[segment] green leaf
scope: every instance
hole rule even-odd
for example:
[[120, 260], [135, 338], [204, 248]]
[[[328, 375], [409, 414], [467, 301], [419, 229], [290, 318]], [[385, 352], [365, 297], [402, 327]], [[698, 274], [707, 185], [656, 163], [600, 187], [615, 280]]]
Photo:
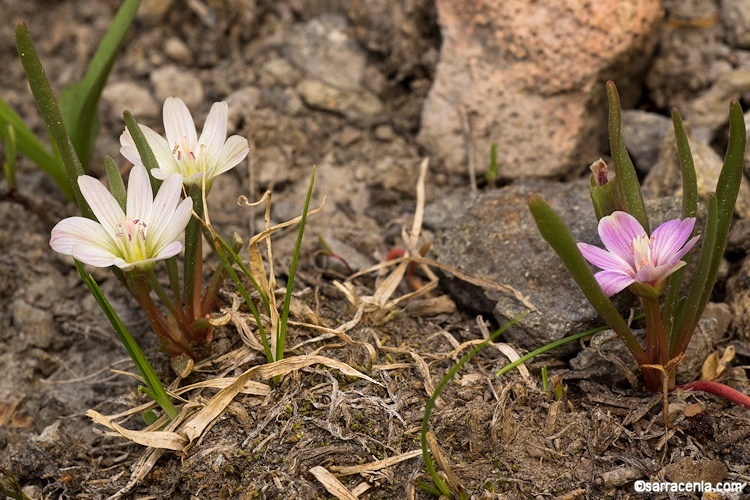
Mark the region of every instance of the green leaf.
[[[142, 163], [150, 174], [152, 170], [160, 167], [151, 147], [137, 122], [133, 116], [129, 111], [125, 110], [123, 116], [127, 129], [131, 136], [135, 144]], [[150, 175], [149, 176], [153, 192], [156, 193], [161, 185], [161, 181]]]
[[563, 222], [550, 206], [541, 198], [532, 194], [528, 200], [528, 206], [535, 220], [540, 233], [558, 255], [569, 272], [589, 302], [605, 321], [625, 344], [640, 365], [649, 363], [643, 350], [612, 302], [604, 293], [596, 280], [592, 271], [577, 246], [576, 242]]
[[606, 85], [606, 89], [609, 106], [609, 139], [615, 177], [613, 181], [616, 186], [619, 200], [623, 210], [636, 218], [646, 231], [650, 235], [649, 224], [640, 186], [634, 166], [625, 146], [621, 133], [621, 112], [619, 96], [615, 84], [610, 80]]
[[148, 394], [160, 405], [171, 420], [177, 417], [177, 412], [156, 373], [137, 343], [118, 316], [92, 276], [85, 271], [82, 264], [78, 260], [74, 260], [76, 267], [84, 282], [88, 287], [112, 326], [121, 342], [128, 352], [136, 367], [143, 377], [149, 390]]
[[[680, 354], [685, 350], [711, 294], [723, 255], [743, 174], [744, 158], [746, 143], [746, 132], [742, 108], [736, 100], [730, 104], [730, 121], [729, 139], [723, 167], [719, 177], [714, 201], [709, 197], [709, 208], [705, 239], [702, 246], [698, 273], [705, 271], [702, 284], [696, 279], [691, 288], [685, 308], [685, 318], [681, 318], [681, 324], [674, 348], [673, 356]], [[714, 241], [708, 240], [710, 235]]]
[[21, 22], [16, 25], [16, 42], [19, 54], [33, 94], [40, 112], [58, 150], [67, 174], [74, 198], [83, 215], [88, 218], [95, 219], [94, 215], [81, 193], [76, 179], [84, 173], [82, 166], [65, 129], [64, 123], [53, 92], [37, 54], [25, 23]]
[[136, 14], [141, 0], [125, 0], [115, 16], [107, 32], [100, 43], [94, 56], [82, 81], [69, 86], [62, 92], [60, 100], [60, 108], [69, 134], [74, 147], [83, 165], [88, 166], [90, 161], [99, 127], [98, 106], [102, 91], [116, 59], [125, 36]]
[[[678, 110], [673, 107], [672, 117], [681, 172], [683, 189], [681, 218], [696, 217], [698, 196], [697, 187], [697, 182], [694, 164], [684, 123]], [[670, 347], [673, 345], [676, 333], [674, 326], [675, 316], [675, 306], [678, 301], [685, 268], [683, 267], [671, 275], [668, 279], [662, 313], [664, 326], [664, 330], [670, 339]]]
[[16, 137], [16, 145], [18, 152], [27, 157], [46, 173], [59, 187], [66, 199], [73, 199], [73, 193], [62, 162], [53, 154], [49, 150], [28, 127], [20, 116], [18, 116], [0, 97], [0, 127], [5, 128], [8, 124], [13, 127]]
[[112, 194], [124, 212], [126, 212], [127, 196], [126, 189], [121, 175], [117, 166], [112, 158], [106, 155], [104, 163], [111, 194]]

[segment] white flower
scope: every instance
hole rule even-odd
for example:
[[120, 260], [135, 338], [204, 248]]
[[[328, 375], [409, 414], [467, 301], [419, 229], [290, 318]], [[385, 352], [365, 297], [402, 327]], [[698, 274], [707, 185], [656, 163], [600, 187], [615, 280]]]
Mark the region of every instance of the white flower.
[[70, 217], [59, 222], [52, 230], [50, 245], [57, 252], [71, 256], [87, 264], [97, 267], [108, 267], [114, 265], [126, 271], [135, 269], [149, 270], [155, 261], [169, 258], [180, 252], [182, 245], [177, 239], [184, 230], [192, 215], [192, 202], [189, 198], [180, 202], [182, 179], [180, 175], [173, 174], [166, 177], [154, 199], [147, 171], [143, 166], [135, 165], [131, 171], [127, 193], [126, 214], [112, 195], [97, 179], [84, 175], [77, 179], [83, 196], [89, 204], [99, 222], [83, 217]]
[[[164, 126], [166, 139], [147, 126], [139, 125], [156, 157], [159, 167], [152, 170], [151, 174], [157, 179], [164, 180], [170, 173], [178, 173], [183, 176], [185, 184], [201, 186], [204, 168], [208, 187], [214, 177], [233, 168], [247, 156], [249, 149], [248, 140], [236, 134], [227, 139], [228, 106], [226, 102], [214, 103], [207, 117], [201, 136], [197, 137], [195, 124], [187, 107], [181, 99], [171, 97], [166, 99], [163, 109]], [[121, 154], [135, 165], [143, 165], [139, 154], [130, 133], [126, 130], [120, 137]]]

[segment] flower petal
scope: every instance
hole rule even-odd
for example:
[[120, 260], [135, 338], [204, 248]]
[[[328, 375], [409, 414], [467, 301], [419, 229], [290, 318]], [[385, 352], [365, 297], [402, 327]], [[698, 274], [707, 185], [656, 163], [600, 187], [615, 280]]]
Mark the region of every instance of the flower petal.
[[605, 294], [609, 297], [621, 291], [633, 283], [635, 281], [632, 277], [624, 275], [616, 271], [604, 270], [595, 274], [596, 279]]
[[233, 168], [241, 162], [247, 155], [249, 151], [249, 145], [247, 139], [238, 135], [232, 135], [223, 146], [219, 156], [218, 163], [214, 164], [214, 170], [210, 172], [212, 178]]
[[110, 252], [103, 248], [81, 244], [74, 246], [71, 255], [78, 260], [86, 264], [96, 267], [102, 267], [100, 268], [111, 267], [114, 263], [119, 258], [117, 254]]
[[149, 222], [153, 203], [153, 194], [148, 174], [144, 166], [139, 165], [135, 165], [131, 171], [127, 191], [127, 207], [126, 211], [127, 217], [131, 220], [138, 220], [147, 223]]
[[186, 198], [178, 205], [171, 218], [163, 224], [163, 230], [159, 233], [158, 238], [151, 243], [154, 252], [158, 254], [162, 252], [162, 248], [177, 240], [184, 231], [192, 216], [192, 199]]
[[204, 148], [201, 154], [205, 156], [206, 164], [209, 168], [217, 164], [226, 139], [228, 115], [228, 106], [226, 102], [218, 102], [213, 104], [207, 117], [200, 137], [197, 143]]
[[646, 235], [645, 231], [638, 221], [631, 215], [625, 212], [617, 211], [610, 215], [602, 218], [599, 222], [598, 231], [601, 239], [607, 250], [617, 255], [630, 264], [635, 269], [635, 265], [633, 257], [632, 243], [637, 237]]
[[97, 219], [113, 240], [117, 240], [118, 225], [125, 215], [118, 203], [107, 189], [96, 179], [90, 176], [84, 175], [78, 178], [78, 183], [82, 194], [89, 204]]
[[592, 245], [584, 243], [578, 243], [578, 248], [586, 259], [592, 264], [604, 270], [614, 270], [631, 276], [635, 274], [635, 270], [625, 261], [615, 254], [611, 253]]
[[72, 249], [78, 245], [86, 245], [105, 249], [111, 253], [116, 251], [117, 248], [107, 231], [97, 222], [87, 218], [81, 217], [71, 217], [62, 220], [52, 229], [50, 243], [51, 248], [59, 253], [66, 255], [72, 255]]
[[180, 98], [170, 97], [165, 100], [163, 108], [163, 116], [166, 138], [168, 144], [170, 149], [176, 145], [182, 145], [187, 142], [190, 146], [189, 149], [194, 151], [197, 138], [196, 128], [192, 117], [185, 103]]
[[691, 234], [695, 224], [695, 218], [687, 218], [683, 220], [676, 219], [665, 222], [655, 229], [651, 236], [651, 245], [654, 264], [658, 266], [671, 263], [678, 259], [677, 254], [681, 251]]
[[677, 261], [672, 263], [656, 266], [650, 264], [640, 269], [636, 274], [635, 280], [639, 282], [648, 283], [659, 283], [676, 271], [686, 265], [686, 262], [682, 261]]
[[[182, 176], [178, 174], [171, 174], [163, 182], [153, 202], [153, 207], [147, 235], [147, 250], [150, 256], [158, 251], [163, 246], [177, 239], [179, 235], [185, 228], [187, 221], [181, 228], [173, 226], [173, 220], [178, 204], [182, 188]], [[192, 203], [192, 199], [186, 199], [185, 201]], [[191, 209], [192, 205], [188, 207]]]

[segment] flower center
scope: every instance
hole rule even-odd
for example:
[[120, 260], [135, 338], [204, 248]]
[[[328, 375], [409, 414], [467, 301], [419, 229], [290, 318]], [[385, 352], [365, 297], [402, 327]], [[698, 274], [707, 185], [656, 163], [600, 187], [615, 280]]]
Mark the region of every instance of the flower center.
[[651, 252], [651, 242], [649, 236], [643, 235], [635, 238], [632, 243], [632, 250], [636, 272], [649, 265], [652, 259]]
[[136, 262], [146, 258], [146, 223], [138, 219], [131, 219], [127, 216], [117, 224], [117, 230], [116, 234], [121, 240], [125, 259], [129, 262]]
[[183, 177], [189, 177], [196, 173], [202, 172], [205, 167], [206, 159], [203, 150], [206, 146], [200, 143], [195, 150], [186, 138], [181, 144], [175, 143], [172, 152], [176, 160], [180, 167]]

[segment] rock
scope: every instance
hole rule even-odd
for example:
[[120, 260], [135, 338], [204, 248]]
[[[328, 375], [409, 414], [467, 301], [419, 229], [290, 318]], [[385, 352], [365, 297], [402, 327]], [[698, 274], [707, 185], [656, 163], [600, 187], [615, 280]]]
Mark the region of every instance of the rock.
[[[540, 311], [531, 314], [505, 334], [504, 338], [523, 349], [534, 349], [571, 334], [602, 325], [602, 321], [567, 272], [559, 258], [539, 233], [526, 205], [528, 194], [533, 192], [544, 198], [557, 212], [568, 226], [575, 240], [601, 246], [597, 231], [597, 225], [588, 191], [588, 179], [566, 184], [522, 180], [502, 189], [487, 192], [473, 198], [466, 194], [455, 193], [428, 205], [425, 215], [425, 227], [434, 230], [433, 252], [439, 262], [488, 281], [513, 287], [526, 297]], [[493, 314], [500, 325], [526, 309], [511, 293], [479, 288], [448, 276], [440, 282], [447, 287], [455, 300], [471, 310]], [[677, 218], [680, 212], [680, 201], [670, 198], [647, 202], [652, 227], [665, 220]], [[637, 303], [630, 293], [622, 293], [615, 296], [615, 302], [624, 314]], [[577, 351], [577, 344], [568, 346], [565, 352]]]
[[156, 69], [151, 73], [150, 78], [157, 98], [161, 103], [168, 97], [178, 97], [182, 99], [190, 110], [200, 107], [203, 103], [203, 99], [204, 93], [201, 81], [191, 70], [180, 68], [174, 65], [168, 65]]
[[[608, 330], [597, 335], [591, 340], [590, 348], [580, 352], [569, 362], [571, 369], [579, 371], [586, 371], [587, 378], [595, 377], [610, 384], [624, 383], [628, 380], [622, 369], [616, 366], [617, 360], [623, 361], [625, 367], [637, 375], [641, 370], [631, 354], [613, 331]], [[690, 382], [699, 377], [703, 363], [713, 349], [717, 320], [712, 319], [701, 319], [698, 327], [694, 333], [689, 344], [684, 361], [677, 367], [676, 376], [676, 384], [682, 384]], [[633, 330], [641, 346], [645, 346], [645, 329]]]
[[443, 40], [435, 79], [424, 106], [418, 140], [447, 171], [458, 174], [467, 173], [467, 151], [472, 151], [477, 173], [482, 174], [487, 167], [491, 143], [497, 143], [501, 176], [505, 178], [558, 176], [570, 174], [599, 153], [606, 136], [606, 97], [602, 83], [607, 79], [619, 80], [625, 108], [628, 101], [626, 80], [642, 69], [655, 43], [661, 12], [660, 2], [655, 0], [607, 0], [596, 2], [541, 3], [522, 0], [437, 0], [437, 7]]
[[[666, 21], [667, 27], [660, 31], [659, 47], [651, 64], [646, 79], [649, 95], [658, 107], [665, 108], [676, 106], [683, 110], [698, 92], [708, 88], [722, 75], [733, 69], [729, 47], [721, 43], [723, 36], [723, 26], [719, 17], [718, 0], [663, 0], [662, 4], [667, 14]], [[700, 71], [693, 70], [701, 67]]]
[[193, 64], [193, 55], [190, 49], [184, 41], [177, 37], [172, 37], [166, 38], [163, 49], [166, 56], [175, 62], [188, 66]]
[[159, 116], [161, 109], [159, 105], [147, 89], [134, 82], [118, 81], [107, 85], [104, 89], [102, 95], [102, 99], [110, 105], [112, 120], [118, 123], [122, 122], [122, 113], [126, 110], [130, 111], [136, 119], [140, 120], [153, 118]]
[[662, 145], [665, 135], [671, 134], [673, 129], [671, 119], [660, 114], [639, 110], [622, 110], [622, 133], [624, 142], [638, 172], [645, 175], [656, 162], [662, 149]]
[[714, 342], [717, 342], [723, 338], [726, 333], [731, 322], [732, 314], [731, 310], [726, 303], [708, 302], [701, 317], [707, 319], [712, 319], [716, 320], [716, 325], [714, 333]]
[[317, 80], [303, 79], [295, 88], [307, 105], [313, 108], [340, 113], [350, 118], [376, 115], [383, 111], [383, 104], [376, 95], [368, 91], [355, 92], [334, 87]]
[[726, 252], [744, 255], [750, 250], [750, 219], [740, 219], [733, 223], [730, 229], [727, 241]]
[[698, 460], [691, 457], [684, 457], [677, 462], [666, 466], [661, 471], [666, 479], [672, 482], [685, 484], [687, 483], [708, 482], [714, 485], [722, 481], [727, 477], [728, 469], [724, 463], [718, 460], [714, 460], [706, 459]]
[[18, 299], [12, 303], [12, 316], [14, 325], [21, 331], [21, 337], [26, 345], [37, 347], [42, 349], [49, 348], [55, 338], [59, 333], [59, 329], [51, 313], [47, 311], [39, 309], [22, 300]]
[[750, 257], [745, 257], [742, 261], [739, 269], [727, 280], [725, 301], [732, 312], [732, 317], [730, 325], [730, 331], [734, 333], [741, 339], [746, 341], [750, 339]]
[[745, 49], [750, 49], [750, 1], [746, 0], [721, 0], [720, 5], [720, 12], [722, 21], [726, 29], [726, 36], [727, 40], [732, 46]]
[[226, 101], [228, 105], [228, 134], [237, 133], [240, 122], [243, 121], [251, 120], [253, 114], [259, 105], [261, 94], [259, 88], [248, 86], [237, 90], [232, 93], [227, 97]]
[[140, 5], [137, 14], [137, 19], [145, 25], [148, 26], [155, 26], [160, 24], [164, 19], [171, 8], [174, 0], [143, 0]]
[[274, 58], [266, 62], [261, 69], [261, 83], [266, 86], [280, 85], [283, 86], [294, 86], [302, 77], [302, 72], [291, 64], [290, 62], [283, 58]]
[[289, 60], [308, 75], [335, 88], [353, 90], [360, 90], [366, 64], [366, 55], [355, 39], [348, 34], [350, 30], [345, 17], [334, 14], [324, 14], [305, 23], [296, 25], [288, 34], [286, 50]]
[[729, 116], [729, 104], [731, 100], [739, 100], [743, 94], [750, 92], [750, 68], [741, 68], [724, 74], [713, 83], [710, 88], [686, 106], [685, 118], [689, 123], [693, 135], [704, 142], [708, 143], [712, 140], [717, 132], [728, 124]]
[[[643, 189], [655, 197], [662, 196], [679, 195], [682, 190], [681, 174], [674, 134], [667, 134], [664, 138], [659, 158], [647, 176], [643, 184]], [[723, 160], [708, 144], [688, 134], [692, 154], [695, 166], [699, 199], [706, 201], [710, 192], [715, 192], [720, 173], [723, 166]], [[750, 185], [744, 177], [740, 187], [740, 192], [734, 211], [742, 218], [750, 218]]]

